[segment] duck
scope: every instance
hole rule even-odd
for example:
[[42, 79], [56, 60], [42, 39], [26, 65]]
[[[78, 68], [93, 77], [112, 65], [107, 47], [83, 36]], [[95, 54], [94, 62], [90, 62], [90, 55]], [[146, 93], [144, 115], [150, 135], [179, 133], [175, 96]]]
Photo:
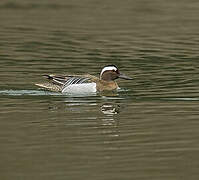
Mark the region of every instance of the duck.
[[102, 68], [102, 69], [99, 77], [94, 76], [89, 74], [77, 75], [52, 75], [54, 74], [46, 75], [42, 75], [48, 79], [48, 82], [35, 84], [35, 85], [50, 91], [65, 93], [93, 93], [105, 91], [113, 91], [119, 89], [119, 87], [116, 81], [115, 80], [119, 78], [127, 80], [131, 80], [134, 78], [129, 77], [126, 75], [121, 73], [117, 67], [118, 66], [112, 65], [107, 65]]

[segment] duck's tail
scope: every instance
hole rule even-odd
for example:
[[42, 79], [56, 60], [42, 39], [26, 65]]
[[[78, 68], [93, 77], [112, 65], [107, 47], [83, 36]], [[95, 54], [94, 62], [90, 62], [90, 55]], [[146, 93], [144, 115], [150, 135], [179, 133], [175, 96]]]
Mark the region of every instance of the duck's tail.
[[51, 83], [38, 83], [34, 85], [44, 88], [48, 90], [57, 92], [61, 92], [62, 88], [58, 85]]

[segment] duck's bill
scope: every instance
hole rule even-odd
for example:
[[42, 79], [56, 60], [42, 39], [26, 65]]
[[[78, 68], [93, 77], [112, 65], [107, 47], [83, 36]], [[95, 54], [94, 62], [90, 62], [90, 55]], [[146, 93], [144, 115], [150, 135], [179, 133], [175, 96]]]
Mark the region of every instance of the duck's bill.
[[128, 80], [132, 80], [134, 78], [129, 77], [124, 74], [120, 74], [119, 77], [119, 78]]

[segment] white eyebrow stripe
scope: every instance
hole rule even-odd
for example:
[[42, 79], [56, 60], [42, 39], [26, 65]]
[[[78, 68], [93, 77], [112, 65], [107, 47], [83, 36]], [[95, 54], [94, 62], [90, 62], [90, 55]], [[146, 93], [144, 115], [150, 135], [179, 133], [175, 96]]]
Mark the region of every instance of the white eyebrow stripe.
[[100, 74], [100, 79], [102, 75], [105, 71], [112, 70], [117, 71], [117, 68], [113, 66], [107, 66], [109, 67], [104, 67], [102, 70]]

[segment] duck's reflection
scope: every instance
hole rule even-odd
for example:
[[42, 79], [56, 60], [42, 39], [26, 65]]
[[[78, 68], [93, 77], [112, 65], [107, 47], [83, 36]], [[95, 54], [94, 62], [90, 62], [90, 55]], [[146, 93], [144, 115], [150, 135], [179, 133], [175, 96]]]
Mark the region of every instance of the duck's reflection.
[[120, 106], [116, 104], [112, 103], [104, 103], [101, 107], [101, 112], [106, 115], [108, 116], [112, 116], [118, 114], [119, 112], [119, 110]]
[[[111, 158], [113, 150], [117, 150], [120, 148], [117, 142], [120, 137], [121, 132], [120, 131], [120, 118], [121, 106], [122, 102], [118, 99], [117, 100], [113, 99], [107, 99], [102, 101], [106, 101], [102, 103], [96, 100], [88, 99], [86, 101], [82, 99], [81, 100], [77, 99], [68, 99], [62, 103], [58, 102], [54, 102], [51, 106], [51, 111], [55, 114], [56, 118], [58, 117], [60, 124], [60, 118], [65, 128], [70, 127], [74, 128], [72, 133], [81, 139], [84, 137], [84, 142], [95, 140], [107, 150], [107, 154], [106, 158]], [[85, 136], [85, 134], [91, 134], [93, 139], [90, 139], [91, 136]]]
[[120, 137], [120, 131], [119, 120], [120, 120], [118, 115], [120, 111], [120, 105], [119, 105], [116, 103], [104, 103], [100, 108], [101, 111], [104, 115], [100, 117], [100, 122], [101, 124], [100, 131], [102, 139], [103, 147], [104, 145], [104, 149], [106, 152], [106, 156], [103, 158], [107, 159], [111, 159], [113, 154], [113, 151], [117, 151], [120, 147], [119, 147], [117, 142]]
[[[101, 119], [101, 124], [103, 127], [101, 132], [104, 134], [109, 135], [106, 137], [118, 137], [119, 135], [119, 129], [118, 131], [119, 123], [119, 118], [117, 118], [117, 115], [120, 111], [120, 106], [118, 104], [114, 103], [104, 103], [101, 107], [101, 111], [105, 116], [104, 115]], [[106, 143], [108, 143], [110, 140], [107, 139]]]

